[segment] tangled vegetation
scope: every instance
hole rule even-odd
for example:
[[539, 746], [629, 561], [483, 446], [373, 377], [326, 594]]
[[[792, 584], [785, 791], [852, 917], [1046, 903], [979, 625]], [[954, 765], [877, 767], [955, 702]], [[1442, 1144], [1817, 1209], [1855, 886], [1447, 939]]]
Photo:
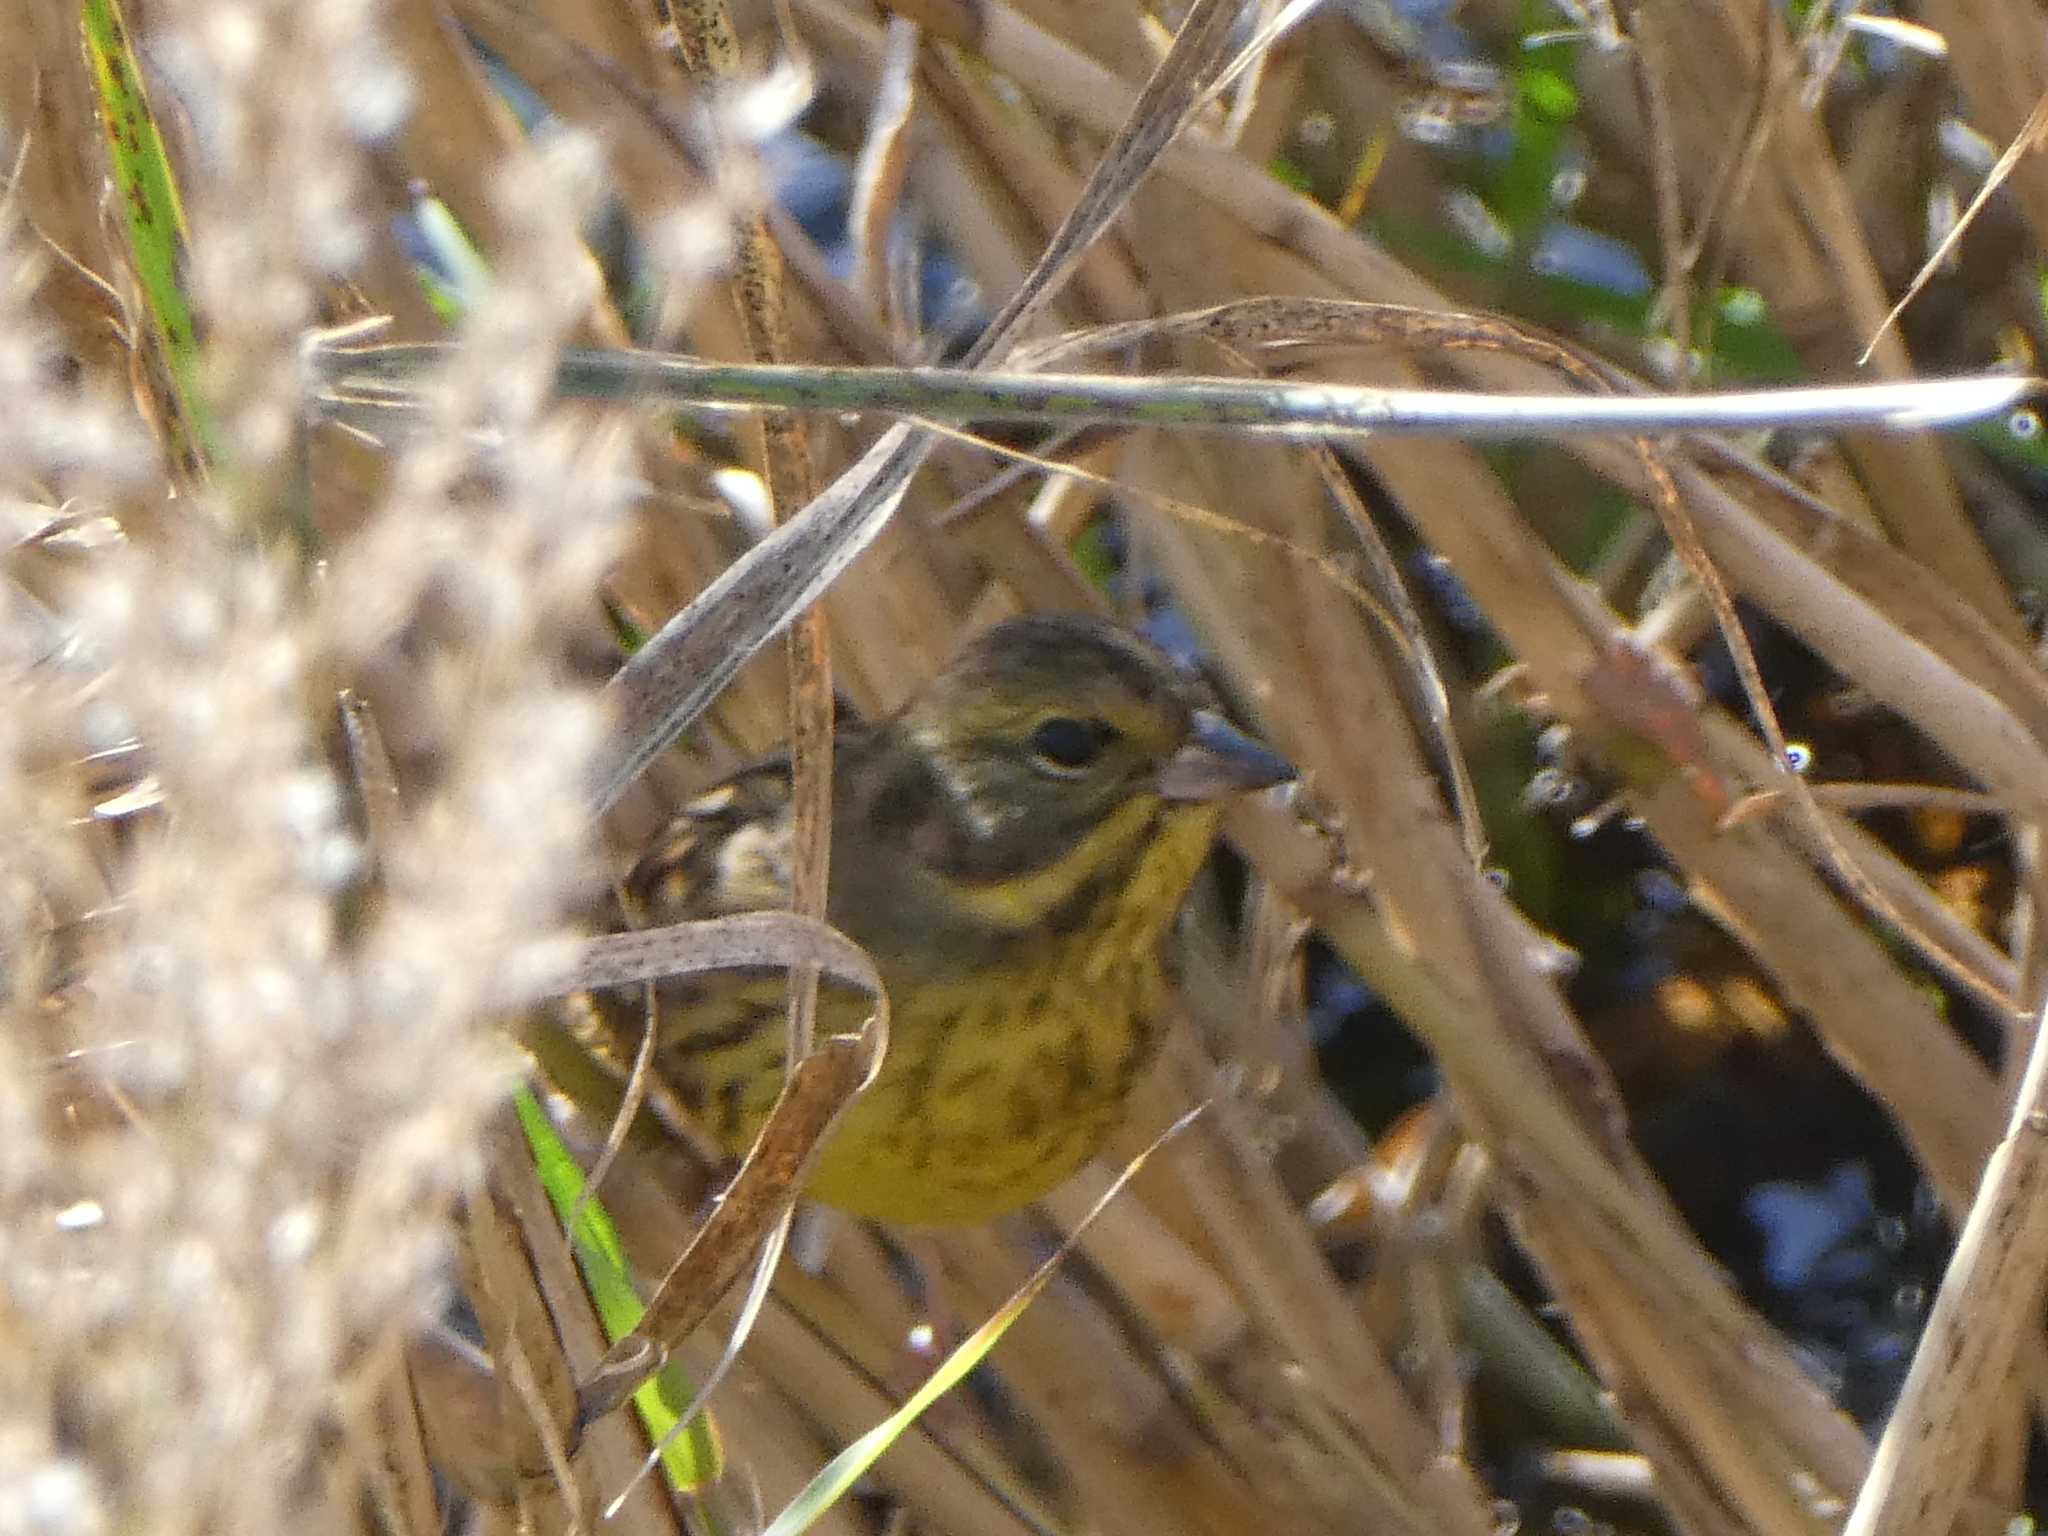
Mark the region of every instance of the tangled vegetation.
[[[0, 38], [0, 1232], [0, 1532], [893, 1529], [988, 1532], [1793, 1533], [2009, 1529], [2041, 1504], [2041, 1308], [2048, 697], [2037, 349], [2048, 336], [2048, 31], [2023, 0], [1766, 5], [1710, 0], [1354, 0], [1346, 6], [886, 0], [20, 0]], [[1173, 935], [1182, 1011], [1112, 1150], [1025, 1212], [958, 1232], [894, 1231], [805, 1209], [783, 1243], [805, 1160], [886, 1047], [888, 1000], [868, 956], [820, 922], [832, 721], [899, 707], [969, 633], [1024, 610], [1111, 614], [1182, 659], [1303, 778], [1237, 808]], [[579, 1051], [575, 995], [734, 965], [789, 971], [800, 1039], [819, 979], [875, 997], [865, 1029], [817, 1041], [737, 1176], [649, 1083]], [[609, 889], [674, 808], [781, 741], [793, 742], [793, 915], [598, 936]], [[1871, 382], [1891, 395], [1732, 392]]]

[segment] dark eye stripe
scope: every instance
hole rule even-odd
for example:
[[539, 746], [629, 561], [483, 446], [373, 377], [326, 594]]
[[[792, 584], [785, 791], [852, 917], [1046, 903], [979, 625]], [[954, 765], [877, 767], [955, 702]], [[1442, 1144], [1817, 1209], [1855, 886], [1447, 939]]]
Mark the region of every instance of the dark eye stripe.
[[1117, 734], [1115, 728], [1100, 719], [1055, 716], [1040, 722], [1029, 738], [1030, 750], [1042, 763], [1056, 770], [1078, 770], [1088, 765]]

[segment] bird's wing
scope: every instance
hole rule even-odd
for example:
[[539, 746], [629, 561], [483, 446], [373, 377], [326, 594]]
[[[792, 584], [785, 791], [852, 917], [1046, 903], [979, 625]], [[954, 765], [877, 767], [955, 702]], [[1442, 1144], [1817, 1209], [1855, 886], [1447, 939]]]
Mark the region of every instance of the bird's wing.
[[773, 759], [754, 766], [684, 805], [627, 876], [623, 890], [634, 924], [647, 927], [788, 905], [792, 827], [790, 771], [787, 759]]

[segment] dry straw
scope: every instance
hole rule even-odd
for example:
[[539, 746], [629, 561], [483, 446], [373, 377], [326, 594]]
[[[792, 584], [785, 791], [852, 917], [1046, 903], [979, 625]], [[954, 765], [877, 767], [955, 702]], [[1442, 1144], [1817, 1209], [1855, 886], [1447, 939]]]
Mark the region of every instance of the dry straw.
[[[30, 0], [0, 38], [0, 668], [0, 1532], [435, 1530], [452, 1485], [479, 1529], [754, 1528], [887, 1411], [925, 1316], [978, 1319], [1038, 1283], [985, 1379], [901, 1431], [870, 1483], [924, 1530], [1495, 1532], [1510, 1519], [1479, 1455], [1469, 1350], [1536, 1415], [1540, 1465], [1629, 1511], [1704, 1536], [1998, 1527], [2017, 1506], [2028, 1413], [2048, 1394], [2038, 1322], [2043, 875], [2023, 857], [2009, 943], [1971, 929], [1851, 816], [1904, 799], [2003, 815], [2027, 849], [2048, 812], [2048, 687], [1931, 426], [2030, 406], [2015, 375], [1919, 383], [1885, 313], [1872, 210], [1804, 100], [1830, 88], [1840, 38], [1801, 54], [1774, 14], [1736, 1], [1585, 11], [1586, 93], [1655, 213], [1661, 314], [1684, 356], [1723, 271], [1754, 283], [1824, 380], [1871, 344], [1876, 388], [1672, 399], [1496, 316], [1458, 314], [1423, 278], [1267, 172], [1305, 101], [1413, 85], [1345, 18], [1271, 6], [1262, 30], [1217, 0], [1163, 18], [1077, 2], [865, 5], [809, 0], [757, 14], [591, 0], [370, 5], [357, 0]], [[572, 1145], [609, 1163], [597, 1197], [638, 1275], [683, 1277], [623, 1346], [606, 1335], [516, 1118], [512, 1003], [571, 983], [742, 958], [871, 983], [863, 958], [802, 919], [575, 944], [611, 864], [686, 787], [782, 737], [791, 700], [820, 807], [833, 684], [863, 710], [889, 709], [972, 627], [1020, 607], [1102, 607], [1063, 536], [1114, 493], [1139, 567], [1167, 586], [1237, 701], [1309, 773], [1313, 805], [1252, 807], [1232, 829], [1259, 878], [1252, 966], [1211, 890], [1190, 911], [1189, 1029], [1134, 1109], [1127, 1154], [1214, 1091], [1217, 1041], [1239, 1088], [1159, 1153], [1048, 1280], [1039, 1265], [1110, 1182], [1105, 1168], [998, 1230], [917, 1240], [848, 1228], [805, 1243], [758, 1306], [687, 1495], [633, 1479], [648, 1444], [617, 1402], [667, 1353], [701, 1374], [721, 1355], [734, 1285], [878, 1042], [825, 1050], [719, 1214], [660, 1094], [587, 1076], [538, 1023]], [[1488, 880], [1464, 747], [1486, 698], [1439, 660], [1348, 472], [1364, 468], [1415, 541], [1448, 562], [1517, 664], [1495, 692], [1570, 726], [1707, 907], [1889, 1114], [1964, 1234], [1894, 1429], [1877, 1451], [1729, 1282], [1632, 1150], [1613, 1081], [1559, 987], [1558, 953]], [[1941, 748], [1973, 787], [1789, 783], [1765, 674], [1745, 665], [1761, 731], [1704, 701], [1677, 656], [1742, 597]], [[1314, 1068], [1288, 1000], [1305, 916], [1432, 1050], [1448, 1086], [1417, 1149], [1375, 1164]], [[1564, 564], [1468, 437], [1554, 435], [1583, 467], [1651, 503], [1699, 578], [1642, 625]], [[848, 284], [769, 206], [760, 151], [811, 88], [869, 98]], [[909, 208], [939, 222], [1000, 312], [958, 370], [934, 371], [891, 220]], [[1070, 481], [1015, 480], [945, 516], [993, 473], [988, 440], [945, 425], [1064, 419]], [[1852, 431], [1818, 493], [1708, 433], [1787, 424]], [[2012, 1062], [2001, 1079], [1961, 1045], [1908, 955], [1995, 1007]], [[400, 213], [471, 241], [450, 316], [430, 304], [394, 231]], [[1496, 1278], [1475, 1229], [1498, 1211], [1570, 1326], [1570, 1351]], [[711, 471], [734, 453], [761, 471], [779, 527], [747, 547]], [[1953, 56], [1962, 89], [2016, 134], [2033, 104], [1974, 43]], [[708, 452], [678, 436], [675, 395], [779, 410]], [[1932, 17], [1969, 38], [2039, 33], [2019, 3], [1949, 0]], [[1371, 1209], [1369, 1273], [1340, 1277], [1315, 1224]], [[596, 259], [604, 215], [637, 231], [642, 283], [608, 287]], [[1367, 200], [1441, 191], [1401, 152], [1374, 153]], [[493, 85], [488, 53], [555, 114], [529, 137]], [[787, 669], [747, 664], [812, 605]], [[436, 1332], [461, 1297], [489, 1358]], [[138, 169], [157, 133], [181, 201]], [[2039, 157], [2019, 159], [2021, 213], [2039, 214]], [[871, 1523], [845, 1500], [811, 1513], [830, 1530]], [[609, 678], [621, 631], [654, 637]]]

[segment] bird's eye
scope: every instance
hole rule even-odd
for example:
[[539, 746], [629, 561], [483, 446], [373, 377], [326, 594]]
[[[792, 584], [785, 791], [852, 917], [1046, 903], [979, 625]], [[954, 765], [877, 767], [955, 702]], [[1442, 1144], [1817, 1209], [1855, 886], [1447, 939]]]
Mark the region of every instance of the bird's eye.
[[1087, 767], [1118, 733], [1107, 722], [1094, 718], [1051, 717], [1039, 723], [1029, 737], [1029, 747], [1037, 764], [1055, 774], [1071, 775]]

